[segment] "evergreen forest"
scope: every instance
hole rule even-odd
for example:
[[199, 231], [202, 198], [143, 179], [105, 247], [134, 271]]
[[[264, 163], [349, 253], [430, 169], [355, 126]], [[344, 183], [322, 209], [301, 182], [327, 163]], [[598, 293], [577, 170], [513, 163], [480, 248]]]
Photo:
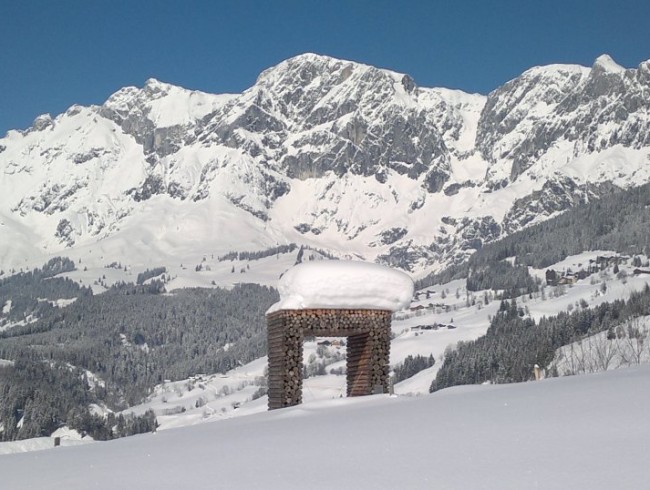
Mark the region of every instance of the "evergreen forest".
[[[89, 403], [103, 404], [115, 411], [142, 401], [152, 388], [166, 379], [182, 379], [198, 373], [224, 372], [266, 354], [265, 310], [279, 298], [275, 289], [252, 284], [240, 284], [231, 289], [188, 289], [166, 294], [161, 283], [153, 281], [143, 285], [121, 284], [98, 296], [66, 279], [52, 280], [47, 264], [43, 269], [8, 277], [0, 282], [0, 302], [11, 296], [13, 320], [35, 316], [39, 320], [15, 325], [0, 332], [0, 359], [6, 360], [0, 369], [0, 422], [4, 428], [0, 433], [0, 440], [11, 440], [49, 434], [60, 425], [78, 427], [97, 438], [109, 438], [152, 426], [150, 414], [137, 420], [103, 420], [89, 412]], [[76, 301], [62, 309], [34, 298], [76, 297]], [[20, 427], [15, 426], [24, 417]]]

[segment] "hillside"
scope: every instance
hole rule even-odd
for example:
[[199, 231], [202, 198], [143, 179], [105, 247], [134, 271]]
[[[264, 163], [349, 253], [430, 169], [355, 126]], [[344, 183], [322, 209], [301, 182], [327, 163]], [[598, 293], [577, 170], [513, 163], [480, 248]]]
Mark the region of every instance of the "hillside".
[[650, 369], [646, 366], [593, 375], [578, 376], [511, 385], [454, 388], [418, 398], [392, 398], [384, 395], [321, 402], [240, 418], [79, 447], [68, 447], [0, 457], [3, 484], [15, 490], [38, 488], [64, 489], [97, 488], [259, 488], [280, 489], [305, 488], [478, 488], [499, 490], [543, 487], [548, 489], [585, 488], [596, 490], [616, 488], [645, 488], [650, 475], [646, 459], [650, 429], [646, 409], [650, 400]]
[[[132, 269], [116, 262], [95, 270], [66, 259], [54, 259], [37, 271], [0, 278], [0, 358], [15, 362], [0, 369], [0, 382], [8, 391], [0, 406], [4, 441], [48, 434], [62, 424], [101, 439], [111, 438], [108, 419], [71, 416], [71, 406], [103, 417], [124, 410], [143, 416], [151, 409], [164, 429], [230, 416], [265, 394], [264, 374], [266, 341], [263, 313], [277, 297], [275, 291], [249, 283], [277, 285], [277, 277], [298, 261], [319, 260], [328, 256], [322, 251], [292, 245], [260, 251], [205, 256], [195, 265], [170, 268]], [[621, 309], [621, 305], [637, 292], [645, 294], [647, 271], [648, 189], [647, 184], [588, 203], [481, 248], [467, 262], [421, 280], [409, 311], [397, 314], [394, 320], [391, 359], [397, 394], [426, 394], [437, 375], [440, 387], [466, 383], [523, 381], [531, 378], [534, 363], [550, 370], [555, 350], [603, 331], [628, 330], [626, 322], [648, 314], [645, 298], [637, 307]], [[320, 347], [318, 339], [305, 344], [305, 399], [335, 398], [345, 391], [345, 346]], [[48, 372], [49, 386], [39, 386], [28, 373], [43, 370], [40, 359], [55, 363]], [[58, 396], [57, 383], [77, 386], [69, 398]], [[648, 335], [641, 331], [637, 339], [623, 336], [638, 349]], [[546, 273], [551, 269], [566, 282], [552, 284]], [[501, 318], [515, 300], [515, 314]], [[460, 341], [464, 342], [452, 359], [451, 350]], [[502, 299], [509, 300], [504, 311]]]

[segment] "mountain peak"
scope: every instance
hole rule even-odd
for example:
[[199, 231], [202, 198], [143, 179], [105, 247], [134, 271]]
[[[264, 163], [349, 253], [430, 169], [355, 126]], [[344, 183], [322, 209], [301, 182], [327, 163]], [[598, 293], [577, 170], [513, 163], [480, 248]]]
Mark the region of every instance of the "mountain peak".
[[154, 78], [147, 79], [143, 88], [144, 92], [157, 93], [162, 92], [166, 93], [173, 89], [177, 89], [186, 90], [184, 88], [158, 80]]
[[283, 79], [288, 73], [292, 76], [298, 76], [301, 81], [309, 83], [314, 78], [325, 73], [331, 73], [344, 68], [350, 73], [357, 70], [363, 71], [377, 69], [368, 65], [352, 61], [344, 60], [314, 53], [304, 53], [282, 61], [282, 62], [263, 71], [258, 77], [256, 84], [272, 81], [278, 79]]
[[599, 71], [611, 73], [618, 73], [622, 72], [626, 69], [621, 66], [614, 61], [612, 57], [606, 54], [601, 54], [595, 61], [592, 68]]
[[165, 83], [155, 78], [151, 77], [145, 81], [145, 86], [153, 86], [151, 87], [157, 86], [166, 85]]
[[36, 117], [32, 124], [32, 128], [37, 131], [41, 131], [53, 125], [53, 120], [50, 114], [46, 113]]
[[301, 63], [323, 63], [345, 61], [333, 57], [310, 52], [306, 52], [292, 57], [283, 62], [290, 64]]
[[104, 104], [104, 106], [111, 107], [120, 107], [135, 104], [139, 101], [154, 100], [165, 96], [174, 91], [186, 91], [186, 89], [168, 83], [162, 82], [154, 78], [147, 79], [142, 87], [136, 86], [127, 86], [120, 89], [111, 95]]

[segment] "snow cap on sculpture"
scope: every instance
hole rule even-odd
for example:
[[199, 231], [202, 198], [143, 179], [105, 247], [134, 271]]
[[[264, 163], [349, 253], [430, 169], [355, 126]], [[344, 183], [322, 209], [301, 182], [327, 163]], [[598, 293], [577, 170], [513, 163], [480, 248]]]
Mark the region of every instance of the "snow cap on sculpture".
[[324, 260], [299, 264], [287, 271], [281, 278], [278, 285], [281, 300], [272, 306], [267, 313], [282, 310], [313, 309], [372, 309], [396, 311], [409, 307], [414, 291], [414, 283], [407, 274], [378, 264], [355, 261]]

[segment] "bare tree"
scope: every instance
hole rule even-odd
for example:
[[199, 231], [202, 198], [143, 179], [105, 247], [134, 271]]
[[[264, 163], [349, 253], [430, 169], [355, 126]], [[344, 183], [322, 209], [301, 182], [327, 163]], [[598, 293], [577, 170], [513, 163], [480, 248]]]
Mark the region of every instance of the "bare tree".
[[621, 337], [617, 339], [621, 345], [621, 353], [622, 362], [629, 365], [639, 364], [643, 361], [645, 357], [650, 356], [650, 345], [647, 340], [648, 332], [644, 325], [642, 325], [638, 317], [628, 322], [627, 331], [624, 330]]

